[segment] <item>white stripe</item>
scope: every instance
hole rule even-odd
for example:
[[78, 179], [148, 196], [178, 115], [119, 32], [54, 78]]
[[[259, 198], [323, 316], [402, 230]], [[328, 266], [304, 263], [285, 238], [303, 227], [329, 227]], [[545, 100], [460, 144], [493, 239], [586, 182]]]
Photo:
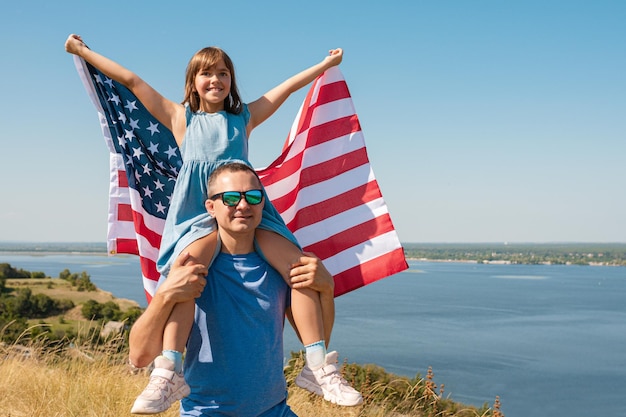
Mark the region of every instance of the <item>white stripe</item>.
[[145, 211], [142, 206], [142, 202], [141, 197], [137, 190], [130, 187], [128, 188], [130, 195], [130, 202], [133, 210], [142, 214], [143, 216], [145, 226], [150, 230], [157, 234], [161, 235], [163, 228], [164, 230], [165, 220], [154, 216], [153, 216]]
[[314, 113], [311, 119], [311, 123], [310, 128], [316, 127], [328, 123], [332, 122], [341, 118], [347, 117], [355, 115], [353, 103], [350, 97], [336, 100], [318, 106], [314, 109]]
[[[303, 246], [308, 246], [329, 238], [334, 235], [350, 228], [354, 227], [383, 215], [388, 214], [388, 210], [382, 198], [379, 198], [370, 202], [359, 205], [353, 208], [324, 219], [320, 221], [296, 230], [294, 233], [299, 243]], [[368, 235], [363, 238], [367, 239]]]
[[354, 246], [323, 260], [323, 262], [331, 275], [335, 275], [361, 264], [375, 259], [401, 247], [395, 231], [390, 231], [370, 239], [362, 244]]
[[142, 275], [143, 286], [145, 290], [149, 293], [151, 297], [153, 297], [155, 293], [158, 286], [158, 283], [150, 279], [149, 279]]
[[322, 182], [303, 188], [296, 197], [292, 205], [283, 211], [281, 215], [286, 223], [290, 223], [295, 218], [297, 211], [344, 193], [358, 187], [368, 183], [375, 179], [369, 163], [345, 172], [339, 175]]

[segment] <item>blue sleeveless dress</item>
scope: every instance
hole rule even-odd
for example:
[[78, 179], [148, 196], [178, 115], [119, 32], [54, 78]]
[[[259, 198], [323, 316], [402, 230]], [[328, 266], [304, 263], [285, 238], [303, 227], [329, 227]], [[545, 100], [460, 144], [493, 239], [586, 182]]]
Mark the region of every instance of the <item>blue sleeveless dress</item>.
[[[244, 104], [244, 110], [238, 115], [223, 111], [215, 113], [193, 112], [186, 106], [187, 127], [183, 143], [180, 149], [183, 163], [175, 184], [163, 232], [157, 267], [162, 276], [166, 276], [174, 259], [192, 242], [215, 231], [217, 226], [215, 220], [206, 211], [205, 202], [208, 197], [207, 184], [211, 172], [218, 166], [228, 162], [239, 161], [251, 166], [248, 160], [248, 140], [246, 130], [250, 117], [248, 107]], [[260, 228], [276, 232], [288, 239], [299, 247], [295, 236], [289, 231], [280, 215], [270, 201], [266, 199]]]

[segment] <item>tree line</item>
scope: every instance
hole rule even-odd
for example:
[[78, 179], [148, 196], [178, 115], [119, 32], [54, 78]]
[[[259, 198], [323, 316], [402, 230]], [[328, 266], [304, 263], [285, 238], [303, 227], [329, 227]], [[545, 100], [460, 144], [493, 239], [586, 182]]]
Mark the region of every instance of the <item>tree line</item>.
[[578, 243], [566, 243], [562, 244], [548, 243], [544, 244], [532, 243], [517, 243], [513, 244], [497, 243], [490, 244], [482, 243], [453, 244], [443, 243], [432, 244], [426, 243], [409, 243], [404, 245], [405, 254], [408, 258], [432, 260], [470, 261], [483, 262], [495, 262], [499, 261], [517, 264], [542, 264], [603, 265], [626, 266], [626, 243]]

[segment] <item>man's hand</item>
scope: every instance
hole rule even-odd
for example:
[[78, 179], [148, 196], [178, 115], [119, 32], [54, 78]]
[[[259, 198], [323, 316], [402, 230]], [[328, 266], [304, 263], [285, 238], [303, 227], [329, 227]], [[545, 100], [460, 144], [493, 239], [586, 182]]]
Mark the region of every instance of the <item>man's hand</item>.
[[195, 299], [200, 296], [206, 284], [207, 267], [191, 260], [189, 253], [183, 252], [177, 257], [173, 263], [167, 278], [158, 288], [157, 293], [168, 301], [177, 303]]
[[293, 288], [310, 288], [318, 292], [323, 293], [334, 293], [334, 279], [318, 257], [311, 253], [305, 252], [298, 261], [291, 265], [290, 276], [290, 281]]

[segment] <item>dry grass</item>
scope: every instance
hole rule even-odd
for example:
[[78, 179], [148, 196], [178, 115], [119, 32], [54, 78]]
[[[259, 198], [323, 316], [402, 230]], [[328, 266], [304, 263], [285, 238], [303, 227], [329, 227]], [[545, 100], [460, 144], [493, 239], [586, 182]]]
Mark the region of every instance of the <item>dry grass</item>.
[[[76, 347], [54, 351], [44, 350], [38, 342], [31, 342], [27, 348], [18, 345], [0, 346], [0, 417], [62, 417], [71, 416], [116, 417], [130, 415], [130, 407], [147, 382], [149, 376], [144, 373], [133, 374], [125, 363], [127, 353], [119, 349], [120, 341], [115, 340], [106, 345], [95, 348]], [[344, 366], [344, 375], [363, 393], [365, 400], [363, 405], [355, 407], [342, 407], [326, 402], [322, 398], [296, 387], [292, 382], [303, 365], [302, 354], [294, 355], [285, 371], [289, 387], [289, 403], [296, 414], [302, 417], [404, 417], [408, 416], [431, 417], [502, 417], [499, 401], [496, 409], [467, 407], [442, 398], [443, 391], [436, 393], [431, 370], [425, 379], [410, 380], [386, 374], [379, 376], [380, 368], [364, 368], [357, 365]], [[160, 417], [179, 416], [177, 403]]]

